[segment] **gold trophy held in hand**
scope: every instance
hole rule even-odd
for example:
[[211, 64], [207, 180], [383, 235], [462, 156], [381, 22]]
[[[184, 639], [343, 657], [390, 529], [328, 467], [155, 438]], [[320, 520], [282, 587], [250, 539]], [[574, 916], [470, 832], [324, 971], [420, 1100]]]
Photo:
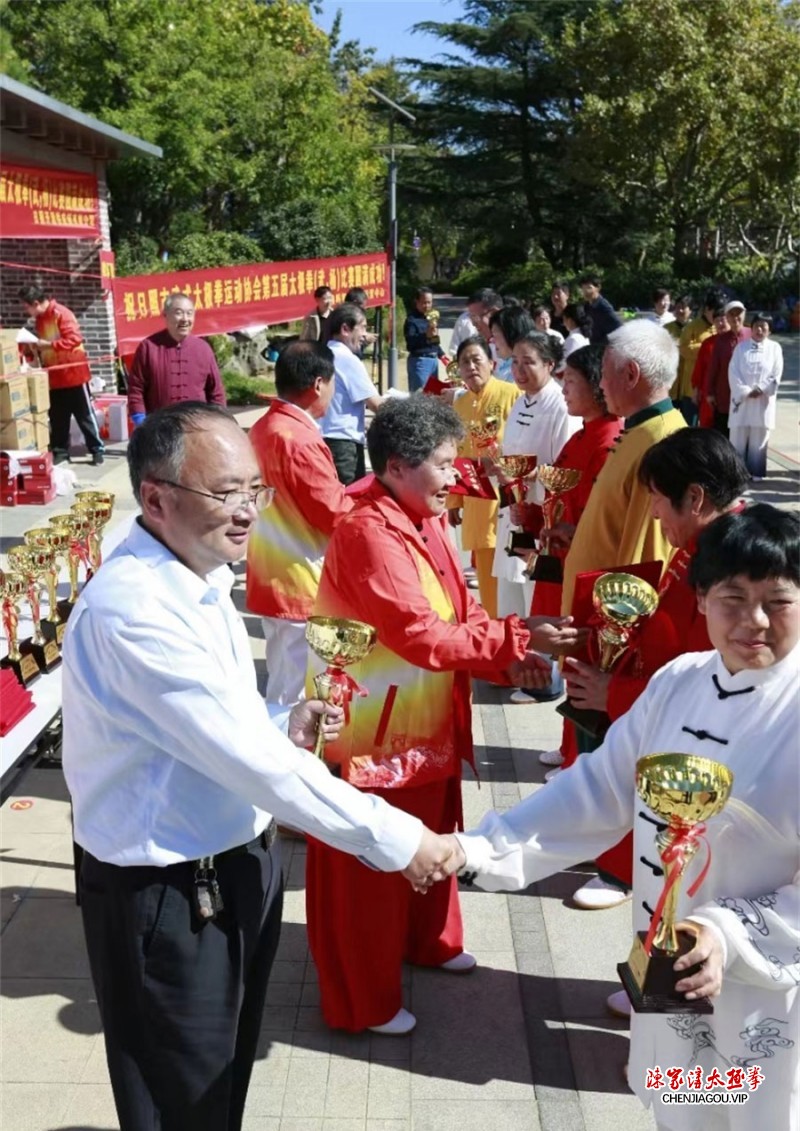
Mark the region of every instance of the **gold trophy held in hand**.
[[[675, 983], [696, 973], [700, 965], [678, 972], [673, 969], [675, 961], [694, 947], [696, 938], [689, 930], [676, 930], [680, 885], [686, 869], [704, 840], [705, 822], [720, 812], [729, 799], [734, 775], [726, 765], [708, 758], [682, 753], [657, 753], [641, 758], [636, 765], [636, 787], [638, 795], [647, 807], [667, 824], [655, 839], [664, 872], [664, 886], [655, 909], [648, 932], [638, 932], [627, 962], [618, 965], [617, 970], [634, 1010], [641, 1013], [713, 1013], [713, 1006], [707, 998], [689, 999], [675, 991]], [[688, 896], [694, 896], [704, 879], [711, 857], [706, 841], [706, 862], [700, 874], [688, 891]]]
[[[316, 696], [324, 702], [345, 707], [345, 722], [348, 722], [348, 706], [354, 692], [362, 695], [367, 693], [343, 670], [348, 666], [358, 662], [370, 652], [377, 641], [377, 632], [371, 625], [351, 619], [320, 616], [311, 616], [307, 621], [305, 633], [307, 642], [314, 653], [328, 665], [325, 671], [314, 677]], [[324, 758], [324, 746], [323, 719], [320, 719], [314, 751], [315, 756]]]
[[0, 662], [0, 666], [12, 669], [22, 687], [26, 687], [40, 675], [40, 669], [33, 655], [23, 654], [20, 648], [18, 635], [19, 621], [19, 605], [27, 598], [28, 590], [27, 579], [21, 574], [9, 571], [0, 571], [0, 606], [2, 610], [3, 630], [8, 642], [8, 653]]
[[[652, 615], [658, 604], [658, 593], [649, 583], [634, 575], [625, 573], [606, 573], [594, 582], [592, 597], [593, 606], [600, 623], [596, 631], [596, 641], [599, 653], [599, 669], [608, 673], [626, 650], [634, 627], [640, 619]], [[556, 708], [557, 712], [594, 737], [601, 737], [611, 723], [604, 711], [577, 707], [569, 698]]]
[[499, 452], [498, 443], [501, 426], [501, 409], [500, 405], [493, 403], [487, 406], [486, 413], [482, 420], [475, 420], [468, 423], [468, 430], [478, 457], [486, 456], [494, 460]]
[[[493, 459], [493, 463], [504, 479], [502, 486], [508, 490], [515, 504], [520, 505], [525, 502], [528, 480], [536, 470], [537, 460], [535, 456], [521, 455], [495, 455]], [[525, 551], [533, 548], [533, 536], [525, 531], [518, 529], [510, 529], [504, 550], [507, 555], [515, 556], [518, 551]]]
[[41, 673], [49, 671], [59, 663], [61, 659], [59, 648], [53, 640], [47, 640], [42, 630], [41, 623], [40, 592], [44, 585], [49, 566], [47, 560], [34, 549], [24, 545], [11, 547], [8, 552], [9, 566], [26, 580], [27, 588], [27, 600], [31, 613], [33, 628], [32, 636], [18, 643], [21, 655], [32, 655]]
[[[543, 465], [537, 471], [537, 479], [548, 492], [542, 506], [546, 528], [551, 529], [561, 521], [566, 506], [560, 496], [573, 489], [579, 482], [582, 474], [580, 470]], [[563, 570], [561, 560], [549, 553], [549, 535], [545, 533], [540, 539], [540, 550], [528, 560], [526, 571], [530, 579], [561, 584], [563, 580]]]

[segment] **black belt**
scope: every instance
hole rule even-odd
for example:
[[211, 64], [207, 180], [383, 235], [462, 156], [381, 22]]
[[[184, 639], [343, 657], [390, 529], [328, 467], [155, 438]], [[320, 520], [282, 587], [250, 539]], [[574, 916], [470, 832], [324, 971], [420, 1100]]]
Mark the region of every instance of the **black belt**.
[[277, 837], [277, 824], [273, 818], [262, 833], [248, 843], [239, 845], [215, 854], [213, 858], [216, 863], [240, 855], [257, 848], [268, 850], [272, 847]]

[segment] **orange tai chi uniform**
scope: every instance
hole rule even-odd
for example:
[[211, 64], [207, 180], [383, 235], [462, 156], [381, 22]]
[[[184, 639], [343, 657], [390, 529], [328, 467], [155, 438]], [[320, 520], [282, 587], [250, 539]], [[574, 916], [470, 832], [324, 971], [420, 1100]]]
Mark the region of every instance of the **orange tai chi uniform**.
[[[433, 832], [450, 833], [462, 825], [460, 784], [462, 759], [474, 766], [471, 727], [471, 672], [497, 676], [525, 653], [530, 634], [520, 617], [492, 620], [466, 589], [458, 558], [447, 537], [443, 518], [418, 519], [410, 515], [376, 479], [335, 528], [328, 547], [315, 609], [316, 614], [358, 619], [376, 626], [379, 641], [368, 657], [346, 670], [368, 695], [352, 698], [349, 720], [339, 739], [325, 747], [325, 758], [343, 779], [420, 818]], [[306, 898], [309, 943], [319, 974], [322, 1012], [328, 1025], [356, 1032], [389, 1021], [401, 1007], [402, 961], [438, 966], [463, 951], [463, 930], [455, 878], [438, 884], [425, 895], [416, 894], [401, 874], [372, 871], [348, 856], [309, 838]]]

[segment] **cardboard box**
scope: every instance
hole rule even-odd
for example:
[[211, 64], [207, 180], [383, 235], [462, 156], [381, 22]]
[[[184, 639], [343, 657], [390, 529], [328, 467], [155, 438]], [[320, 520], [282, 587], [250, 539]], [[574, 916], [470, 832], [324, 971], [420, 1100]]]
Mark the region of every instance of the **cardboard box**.
[[46, 412], [36, 412], [32, 414], [32, 418], [35, 435], [35, 446], [37, 451], [49, 454], [48, 450], [50, 439], [49, 414]]
[[0, 424], [0, 450], [12, 451], [27, 450], [36, 450], [35, 430], [32, 422], [27, 418], [26, 420], [14, 420]]
[[20, 357], [16, 339], [17, 329], [0, 330], [0, 375], [4, 376], [20, 369]]
[[43, 369], [29, 369], [25, 375], [27, 380], [29, 400], [31, 411], [35, 413], [46, 412], [50, 407], [49, 384], [47, 371]]
[[0, 379], [0, 423], [4, 424], [19, 417], [28, 415], [30, 411], [27, 380], [23, 374]]

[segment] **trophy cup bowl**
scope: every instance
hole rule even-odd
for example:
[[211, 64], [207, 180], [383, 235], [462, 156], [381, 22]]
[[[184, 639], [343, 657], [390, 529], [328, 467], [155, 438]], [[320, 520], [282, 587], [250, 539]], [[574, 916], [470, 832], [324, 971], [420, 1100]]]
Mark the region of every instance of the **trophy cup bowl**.
[[19, 606], [28, 596], [28, 580], [24, 575], [11, 571], [0, 571], [0, 603], [4, 632], [8, 641], [8, 653], [0, 662], [0, 666], [11, 669], [21, 685], [25, 688], [40, 675], [40, 669], [34, 657], [29, 653], [23, 654], [20, 648], [18, 636]]
[[[625, 651], [633, 628], [640, 619], [651, 615], [658, 605], [658, 593], [648, 582], [634, 575], [625, 573], [606, 573], [594, 582], [592, 598], [594, 609], [601, 623], [596, 633], [600, 654], [599, 669], [604, 672], [609, 672]], [[557, 712], [594, 737], [601, 737], [609, 727], [609, 717], [604, 711], [577, 707], [568, 699], [556, 708]]]
[[[559, 496], [573, 489], [583, 476], [580, 470], [549, 465], [541, 465], [537, 473], [537, 479], [544, 487], [548, 493], [543, 506], [547, 527], [555, 526], [563, 517], [565, 506]], [[529, 559], [527, 572], [530, 579], [558, 584], [563, 583], [563, 569], [561, 560], [549, 553], [549, 541], [546, 535], [541, 541], [541, 550]]]
[[[510, 491], [515, 503], [519, 504], [524, 501], [526, 490], [523, 481], [535, 471], [538, 461], [535, 456], [499, 454], [492, 457], [493, 462], [507, 482], [504, 484]], [[532, 536], [524, 531], [513, 528], [509, 530], [504, 552], [511, 557], [516, 556], [516, 550], [531, 550], [530, 540]]]
[[[328, 665], [325, 671], [314, 677], [315, 690], [318, 698], [325, 702], [346, 703], [350, 696], [350, 687], [344, 674], [344, 668], [363, 659], [372, 649], [377, 641], [377, 632], [371, 625], [351, 619], [320, 616], [312, 616], [307, 620], [305, 633], [307, 642], [314, 653]], [[316, 756], [322, 758], [324, 754], [323, 720], [320, 719], [314, 750]]]
[[41, 625], [40, 592], [44, 586], [49, 569], [49, 558], [46, 552], [39, 551], [26, 545], [19, 545], [10, 548], [7, 555], [12, 571], [24, 577], [27, 583], [27, 601], [30, 608], [33, 627], [32, 636], [19, 642], [20, 653], [24, 655], [32, 655], [40, 671], [47, 672], [57, 665], [61, 658], [57, 644], [53, 640], [48, 641], [43, 633]]
[[429, 324], [435, 327], [437, 326], [441, 319], [441, 313], [436, 309], [432, 309], [425, 316]]
[[[510, 480], [520, 480], [526, 478], [536, 469], [537, 461], [535, 456], [519, 455], [496, 455], [493, 462], [498, 466], [504, 477]], [[522, 499], [517, 499], [518, 503]]]
[[457, 360], [453, 359], [448, 364], [446, 368], [446, 383], [455, 386], [460, 385], [461, 383], [459, 368]]
[[500, 405], [490, 404], [487, 408], [486, 414], [482, 420], [469, 422], [468, 430], [479, 456], [483, 454], [495, 458], [501, 425]]
[[673, 989], [676, 982], [695, 973], [699, 965], [677, 973], [673, 969], [676, 958], [694, 948], [695, 938], [690, 931], [676, 930], [678, 898], [682, 876], [688, 864], [697, 852], [706, 821], [720, 813], [729, 799], [735, 777], [729, 767], [712, 759], [684, 753], [655, 753], [639, 759], [636, 768], [636, 791], [645, 805], [667, 823], [655, 838], [666, 881], [649, 932], [638, 932], [627, 962], [618, 965], [618, 974], [636, 1012], [681, 1012], [712, 1013], [714, 1008], [706, 998], [689, 1001]]

